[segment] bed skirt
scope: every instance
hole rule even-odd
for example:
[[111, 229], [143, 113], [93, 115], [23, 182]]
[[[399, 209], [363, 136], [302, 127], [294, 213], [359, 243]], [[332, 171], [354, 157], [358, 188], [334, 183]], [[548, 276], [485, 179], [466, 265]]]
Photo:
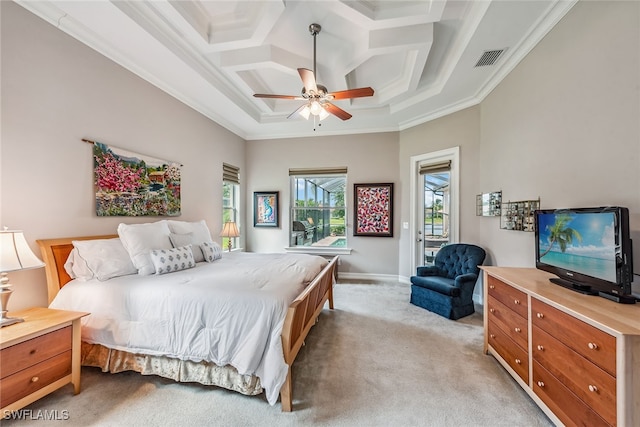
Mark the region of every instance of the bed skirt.
[[117, 373], [127, 371], [135, 371], [145, 375], [155, 375], [181, 382], [195, 382], [205, 385], [212, 385], [228, 389], [246, 395], [257, 395], [263, 392], [259, 377], [252, 375], [240, 375], [235, 368], [229, 365], [223, 367], [205, 361], [201, 362], [195, 362], [166, 357], [130, 353], [123, 351], [111, 349], [98, 344], [91, 344], [82, 342], [81, 359], [81, 365], [101, 368], [103, 372]]

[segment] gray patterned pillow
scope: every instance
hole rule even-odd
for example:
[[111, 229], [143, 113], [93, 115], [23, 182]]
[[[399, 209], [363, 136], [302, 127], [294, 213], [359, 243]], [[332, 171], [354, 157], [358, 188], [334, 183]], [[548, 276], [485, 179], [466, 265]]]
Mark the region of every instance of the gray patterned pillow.
[[210, 263], [222, 258], [222, 249], [220, 245], [216, 242], [205, 242], [201, 244], [200, 243], [200, 247], [204, 256], [205, 261]]
[[193, 254], [192, 245], [189, 245], [171, 249], [162, 249], [152, 250], [150, 253], [156, 274], [165, 274], [195, 267], [196, 265]]

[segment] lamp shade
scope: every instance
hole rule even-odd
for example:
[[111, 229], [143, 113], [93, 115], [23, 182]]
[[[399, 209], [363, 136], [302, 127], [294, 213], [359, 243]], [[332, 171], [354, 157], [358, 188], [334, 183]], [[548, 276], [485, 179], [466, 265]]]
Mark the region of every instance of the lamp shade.
[[27, 243], [22, 231], [12, 230], [0, 230], [0, 272], [7, 272], [44, 267], [45, 265], [32, 251]]
[[239, 232], [237, 226], [235, 222], [226, 222], [224, 225], [220, 235], [222, 237], [232, 238], [239, 237]]

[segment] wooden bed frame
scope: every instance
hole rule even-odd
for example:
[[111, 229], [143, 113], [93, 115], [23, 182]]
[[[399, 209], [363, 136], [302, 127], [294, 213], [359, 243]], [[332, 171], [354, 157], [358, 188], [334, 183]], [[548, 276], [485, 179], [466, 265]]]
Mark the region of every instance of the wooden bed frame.
[[[333, 286], [336, 277], [338, 256], [335, 256], [310, 284], [296, 297], [289, 307], [286, 315], [281, 337], [285, 362], [288, 366], [288, 372], [285, 382], [280, 391], [282, 410], [286, 412], [292, 411], [292, 365], [310, 329], [316, 322], [318, 316], [323, 309], [325, 302], [329, 300], [329, 308], [333, 310]], [[60, 289], [72, 279], [63, 267], [73, 247], [72, 240], [87, 240], [117, 238], [117, 235], [104, 235], [100, 236], [90, 236], [37, 240], [45, 265], [49, 304], [54, 299]]]

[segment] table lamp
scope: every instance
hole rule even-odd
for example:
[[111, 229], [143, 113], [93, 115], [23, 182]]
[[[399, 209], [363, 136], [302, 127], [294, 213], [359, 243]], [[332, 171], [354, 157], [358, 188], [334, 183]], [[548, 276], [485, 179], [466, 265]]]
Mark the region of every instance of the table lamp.
[[221, 232], [219, 236], [228, 238], [228, 249], [230, 253], [232, 244], [232, 239], [240, 236], [237, 226], [235, 222], [230, 221], [225, 223]]
[[8, 272], [44, 267], [45, 265], [31, 250], [22, 232], [23, 231], [8, 230], [5, 226], [5, 230], [0, 230], [0, 298], [1, 306], [0, 327], [7, 326], [24, 321], [20, 318], [12, 318], [7, 316], [8, 311], [7, 306], [10, 295], [13, 291], [7, 275]]

